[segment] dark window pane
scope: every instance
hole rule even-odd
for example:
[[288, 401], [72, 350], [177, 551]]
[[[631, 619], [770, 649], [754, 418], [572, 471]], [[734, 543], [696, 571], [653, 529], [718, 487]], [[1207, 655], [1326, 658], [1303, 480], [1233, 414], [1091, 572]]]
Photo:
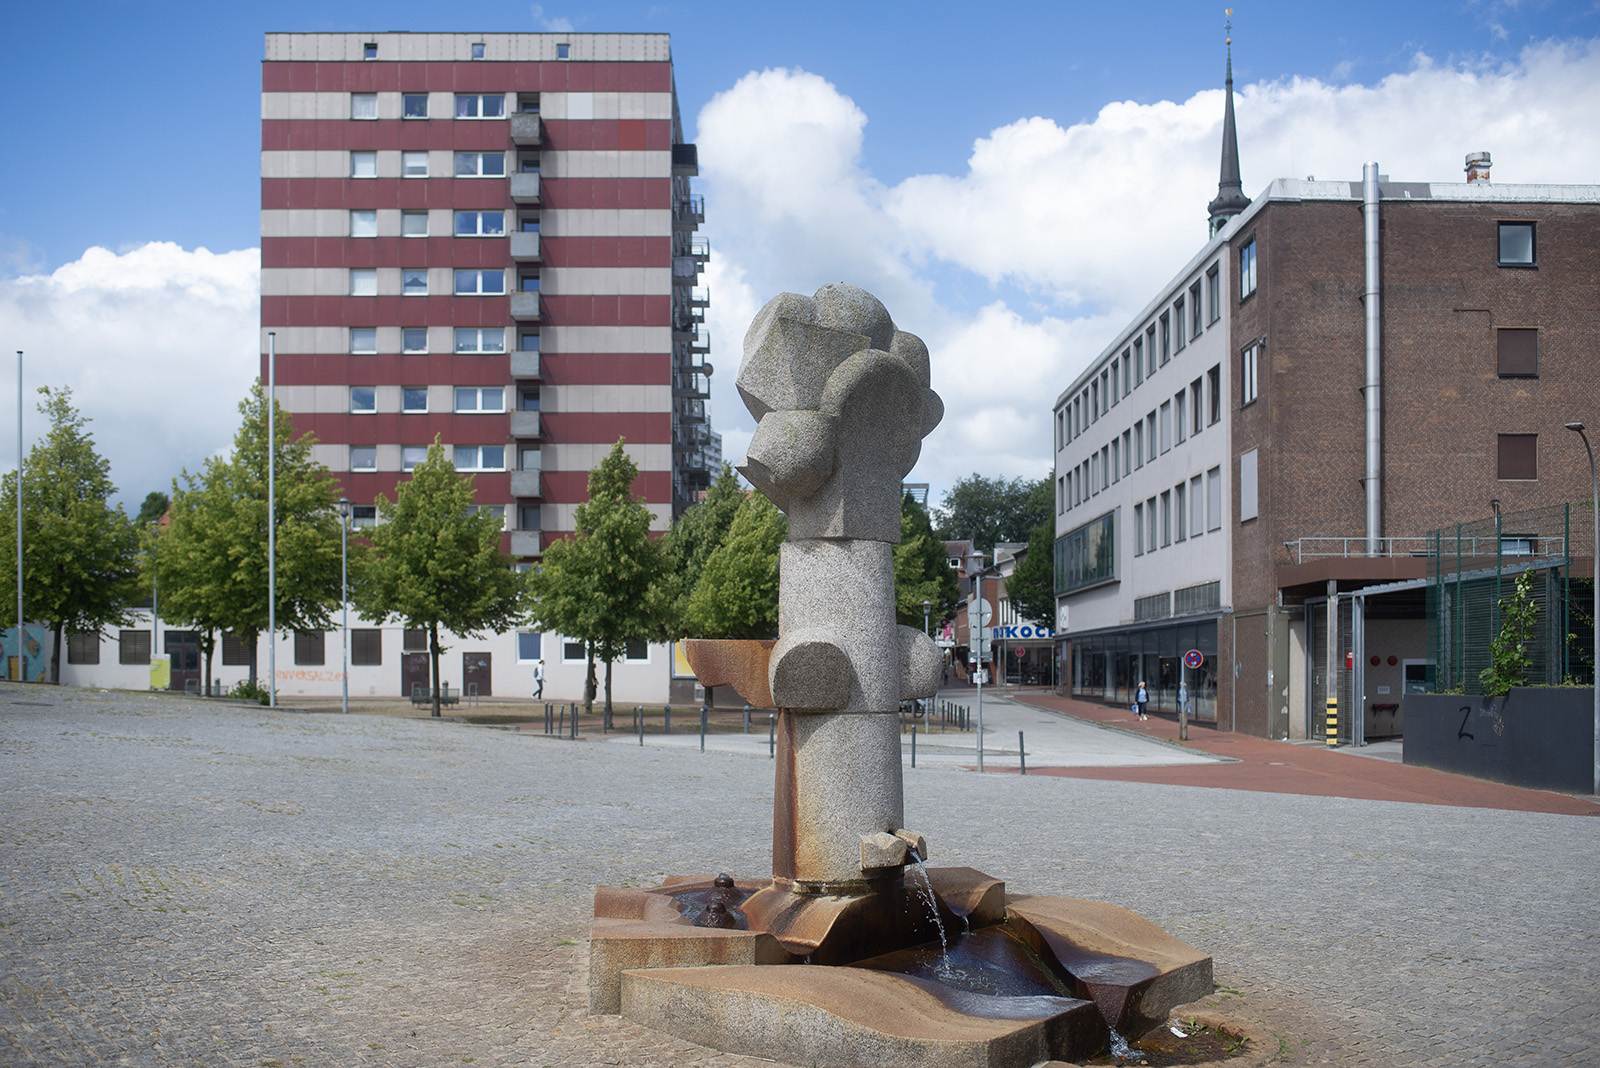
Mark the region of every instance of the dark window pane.
[[1497, 330], [1497, 373], [1503, 377], [1538, 377], [1537, 347], [1538, 329], [1505, 328]]
[[1499, 263], [1503, 265], [1532, 265], [1536, 264], [1535, 251], [1535, 223], [1499, 223]]
[[100, 633], [70, 633], [68, 637], [68, 664], [96, 665], [100, 663]]
[[403, 652], [426, 652], [429, 648], [427, 631], [422, 629], [404, 629], [403, 634]]
[[1502, 480], [1537, 480], [1537, 434], [1500, 434], [1498, 438], [1498, 478]]
[[324, 638], [323, 632], [310, 632], [298, 631], [295, 633], [294, 652], [295, 664], [305, 666], [320, 666], [325, 663]]
[[119, 663], [125, 665], [149, 664], [151, 647], [151, 636], [149, 630], [121, 630], [119, 634]]
[[382, 664], [381, 628], [355, 628], [350, 631], [350, 641], [351, 663], [355, 666], [377, 666]]
[[251, 650], [242, 640], [230, 633], [224, 633], [222, 640], [222, 662], [224, 666], [249, 666], [251, 662]]

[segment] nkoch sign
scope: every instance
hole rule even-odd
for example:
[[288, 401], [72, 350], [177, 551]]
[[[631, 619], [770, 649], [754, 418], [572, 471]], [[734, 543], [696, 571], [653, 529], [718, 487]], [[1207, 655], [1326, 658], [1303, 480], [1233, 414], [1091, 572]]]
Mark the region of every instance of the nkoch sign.
[[1051, 628], [1028, 625], [1007, 625], [991, 627], [993, 640], [1048, 640], [1054, 638], [1054, 632]]

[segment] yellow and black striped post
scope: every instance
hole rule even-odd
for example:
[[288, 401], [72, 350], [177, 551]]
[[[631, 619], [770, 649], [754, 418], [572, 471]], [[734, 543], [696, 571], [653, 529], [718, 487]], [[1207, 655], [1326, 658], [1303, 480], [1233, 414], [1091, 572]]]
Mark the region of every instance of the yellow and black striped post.
[[1336, 697], [1328, 697], [1326, 704], [1326, 744], [1330, 747], [1338, 746], [1338, 703]]

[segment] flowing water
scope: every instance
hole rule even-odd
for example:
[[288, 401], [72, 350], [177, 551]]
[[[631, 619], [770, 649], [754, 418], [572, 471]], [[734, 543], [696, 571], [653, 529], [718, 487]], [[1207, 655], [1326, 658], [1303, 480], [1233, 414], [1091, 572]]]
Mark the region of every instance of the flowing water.
[[936, 925], [939, 935], [942, 958], [940, 969], [941, 974], [948, 974], [951, 969], [948, 941], [936, 899], [923, 860], [913, 847], [907, 850], [914, 864], [922, 885], [920, 893]]

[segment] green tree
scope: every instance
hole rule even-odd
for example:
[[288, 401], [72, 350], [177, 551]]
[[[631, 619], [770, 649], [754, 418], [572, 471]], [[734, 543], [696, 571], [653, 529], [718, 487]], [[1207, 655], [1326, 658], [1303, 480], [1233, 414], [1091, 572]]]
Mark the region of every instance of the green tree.
[[[902, 498], [901, 540], [894, 548], [894, 565], [897, 619], [899, 623], [920, 628], [926, 621], [936, 624], [949, 617], [954, 610], [958, 594], [957, 574], [948, 564], [943, 542], [934, 532], [927, 512], [908, 494]], [[924, 600], [931, 602], [928, 616], [924, 616], [922, 605]]]
[[937, 531], [943, 540], [972, 539], [978, 552], [991, 553], [996, 543], [1022, 541], [1038, 524], [1050, 521], [1053, 513], [1052, 483], [1049, 477], [1037, 480], [988, 478], [975, 473], [956, 482], [945, 494], [937, 513]]
[[[49, 419], [50, 429], [29, 451], [22, 465], [23, 617], [46, 622], [53, 634], [52, 681], [59, 682], [63, 632], [99, 633], [103, 627], [130, 621], [129, 609], [141, 595], [138, 530], [122, 510], [107, 503], [115, 489], [109, 477], [109, 462], [96, 453], [87, 420], [71, 405], [72, 390], [41, 387], [38, 410]], [[16, 604], [16, 547], [13, 539], [0, 539], [0, 604]], [[7, 472], [0, 490], [0, 513], [15, 516], [18, 497], [17, 471]]]
[[783, 513], [762, 494], [753, 493], [743, 500], [720, 547], [710, 554], [688, 601], [685, 615], [689, 633], [699, 638], [764, 639], [774, 637], [778, 628], [779, 569], [780, 547], [787, 535], [787, 521]]
[[157, 491], [148, 493], [141, 506], [135, 522], [142, 528], [161, 519], [170, 506], [170, 500], [167, 494]]
[[393, 619], [428, 633], [433, 700], [432, 716], [440, 716], [440, 627], [469, 639], [510, 628], [526, 620], [530, 604], [525, 576], [514, 570], [514, 561], [500, 550], [503, 519], [497, 512], [474, 507], [474, 479], [458, 475], [436, 437], [424, 461], [415, 466], [411, 479], [398, 483], [394, 502], [380, 494], [376, 503], [381, 522], [367, 531], [369, 545], [355, 560], [354, 604], [369, 618], [383, 623]]
[[681, 516], [662, 540], [665, 572], [664, 591], [669, 598], [668, 629], [675, 638], [686, 633], [686, 615], [688, 603], [708, 559], [723, 542], [734, 519], [747, 495], [731, 465], [724, 462], [705, 499], [692, 506]]
[[1054, 548], [1053, 527], [1047, 522], [1033, 528], [1027, 551], [1006, 582], [1006, 593], [1011, 604], [1021, 618], [1036, 625], [1052, 627], [1055, 615], [1053, 552]]
[[1518, 577], [1511, 593], [1501, 599], [1499, 603], [1502, 618], [1501, 629], [1490, 645], [1490, 665], [1480, 673], [1479, 681], [1484, 695], [1501, 696], [1508, 695], [1512, 687], [1526, 685], [1532, 660], [1529, 650], [1534, 639], [1537, 607], [1532, 597], [1533, 570], [1525, 570]]
[[[155, 551], [164, 618], [197, 630], [207, 662], [208, 684], [216, 631], [230, 632], [249, 647], [249, 680], [257, 682], [257, 636], [269, 627], [268, 520], [268, 405], [258, 382], [238, 407], [243, 418], [229, 457], [208, 459], [198, 476], [185, 471], [173, 482], [171, 527], [156, 536]], [[339, 487], [325, 467], [312, 459], [312, 435], [294, 436], [291, 416], [274, 406], [274, 500], [276, 524], [276, 625], [280, 631], [328, 629], [340, 597], [340, 530], [336, 507]]]
[[608, 455], [589, 473], [588, 499], [574, 510], [575, 537], [549, 546], [531, 583], [540, 625], [585, 642], [588, 662], [585, 696], [586, 710], [593, 710], [596, 660], [605, 665], [605, 714], [612, 712], [612, 669], [631, 641], [664, 639], [670, 610], [662, 546], [649, 536], [653, 513], [632, 491], [639, 472], [619, 438]]

